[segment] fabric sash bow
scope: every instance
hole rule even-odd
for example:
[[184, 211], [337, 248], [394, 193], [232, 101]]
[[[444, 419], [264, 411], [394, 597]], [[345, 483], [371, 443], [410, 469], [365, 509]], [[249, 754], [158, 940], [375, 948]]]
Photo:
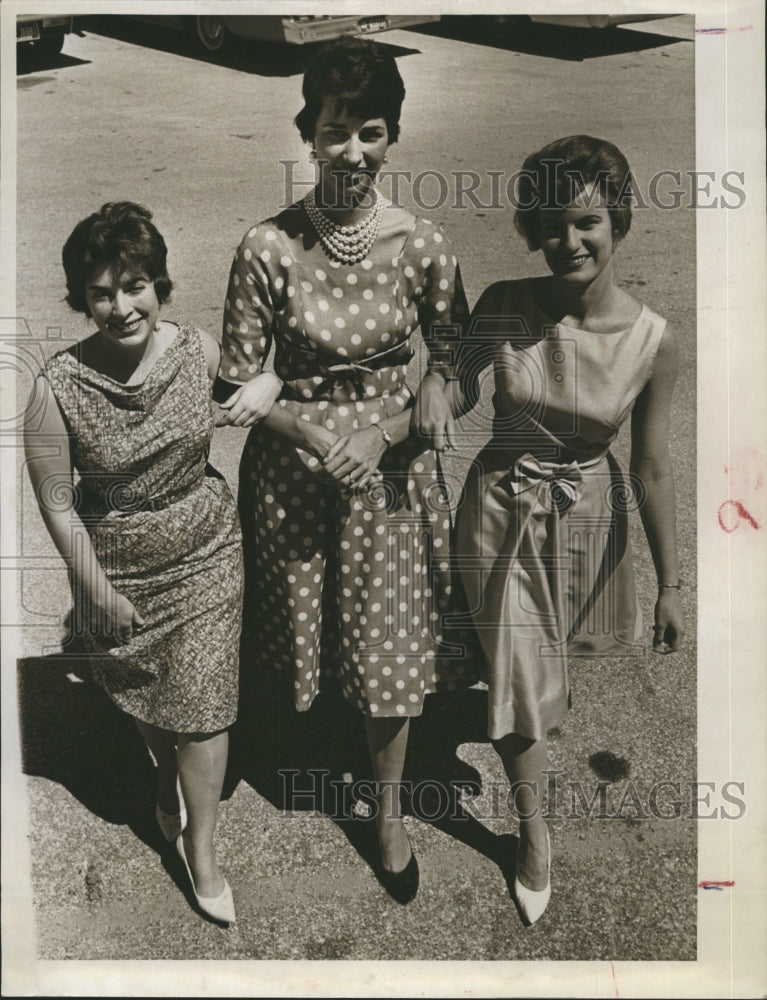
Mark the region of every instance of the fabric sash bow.
[[[541, 489], [546, 489], [553, 508], [562, 516], [575, 505], [580, 497], [579, 487], [582, 482], [582, 467], [575, 461], [568, 464], [541, 461], [528, 452], [515, 461], [509, 482], [514, 495], [536, 488], [540, 497]], [[583, 469], [599, 463], [600, 459], [583, 464]]]

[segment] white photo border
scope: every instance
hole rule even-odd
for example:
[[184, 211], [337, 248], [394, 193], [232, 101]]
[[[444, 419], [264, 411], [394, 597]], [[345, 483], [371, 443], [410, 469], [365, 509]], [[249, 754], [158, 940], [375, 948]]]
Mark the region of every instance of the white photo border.
[[[765, 273], [764, 6], [761, 0], [686, 0], [673, 5], [674, 12], [695, 14], [697, 162], [712, 171], [743, 170], [747, 209], [698, 211], [698, 660], [698, 772], [711, 782], [744, 781], [749, 809], [738, 823], [712, 819], [698, 824], [699, 878], [734, 881], [731, 892], [698, 894], [698, 959], [693, 962], [406, 962], [49, 962], [37, 960], [26, 835], [26, 814], [15, 705], [15, 662], [19, 639], [12, 629], [3, 629], [3, 900], [3, 991], [5, 995], [286, 996], [604, 996], [681, 997], [760, 996], [767, 990], [767, 969], [763, 949], [767, 892], [765, 708], [767, 700], [764, 530], [726, 531], [720, 517], [723, 503], [744, 502], [761, 530], [767, 523], [767, 492], [756, 486], [748, 498], [733, 492], [740, 486], [732, 461], [750, 449], [767, 465], [765, 386], [767, 359]], [[125, 13], [129, 4], [118, 0], [4, 0], [2, 7], [2, 152], [0, 317], [15, 316], [15, 15], [22, 12]], [[230, 0], [130, 0], [130, 7], [145, 13], [191, 11], [240, 13], [325, 13], [330, 3]], [[532, 3], [421, 0], [418, 13], [530, 12]], [[14, 474], [2, 476], [2, 559], [13, 559], [15, 533]], [[589, 0], [589, 13], [668, 12], [668, 1]], [[537, 0], [536, 12], [581, 13], [585, 5], [577, 0]], [[0, 574], [5, 621], [14, 621], [13, 572]], [[344, 0], [332, 4], [333, 13], [358, 12], [366, 5]], [[413, 12], [409, 4], [392, 1], [376, 6], [392, 12]], [[2, 407], [15, 405], [4, 381]]]

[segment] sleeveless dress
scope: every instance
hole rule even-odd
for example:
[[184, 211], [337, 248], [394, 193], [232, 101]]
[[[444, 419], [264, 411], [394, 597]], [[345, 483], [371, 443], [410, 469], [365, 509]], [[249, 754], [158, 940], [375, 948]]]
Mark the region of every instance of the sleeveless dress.
[[[340, 492], [323, 474], [318, 459], [257, 425], [250, 433], [243, 455], [239, 496], [246, 556], [246, 606], [244, 630], [260, 663], [292, 671], [296, 709], [307, 710], [321, 687], [340, 689], [344, 697], [368, 716], [413, 716], [421, 713], [425, 693], [439, 685], [435, 656], [451, 588], [449, 557], [450, 509], [436, 454], [412, 439], [387, 449], [380, 464], [384, 483], [370, 490]], [[433, 370], [446, 370], [468, 313], [456, 260], [440, 227], [403, 214], [403, 229], [394, 240], [378, 240], [372, 257], [343, 266], [325, 257], [301, 206], [294, 206], [250, 229], [237, 250], [232, 267], [225, 314], [220, 375], [226, 381], [243, 384], [259, 372], [273, 343], [274, 369], [284, 383], [279, 405], [340, 435], [378, 423], [411, 407], [414, 399], [406, 383], [413, 331], [420, 325]]]
[[193, 327], [183, 326], [142, 384], [127, 386], [81, 363], [70, 350], [56, 353], [43, 369], [63, 414], [70, 437], [73, 463], [80, 475], [76, 491], [75, 508], [87, 529], [99, 561], [116, 590], [132, 602], [145, 622], [126, 645], [112, 645], [85, 632], [82, 638], [93, 667], [93, 675], [120, 708], [140, 720], [174, 732], [213, 732], [231, 725], [237, 714], [239, 642], [242, 598], [242, 550], [236, 507], [226, 482], [206, 463], [214, 424], [210, 379], [199, 333]]
[[[494, 740], [511, 733], [538, 740], [562, 720], [569, 706], [567, 656], [642, 655], [641, 620], [635, 590], [628, 533], [628, 513], [635, 501], [609, 449], [651, 375], [666, 321], [644, 306], [632, 327], [615, 333], [597, 333], [554, 322], [540, 311], [533, 294], [533, 280], [504, 282], [497, 316], [475, 318], [472, 337], [460, 363], [462, 377], [472, 379], [491, 360], [495, 380], [493, 436], [471, 465], [464, 500], [457, 514], [455, 560], [489, 672], [489, 737]], [[642, 484], [633, 486], [641, 501]]]

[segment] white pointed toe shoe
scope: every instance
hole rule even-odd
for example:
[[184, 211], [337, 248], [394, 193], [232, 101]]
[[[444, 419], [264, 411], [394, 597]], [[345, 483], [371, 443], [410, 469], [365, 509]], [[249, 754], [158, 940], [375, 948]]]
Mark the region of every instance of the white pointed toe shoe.
[[529, 927], [542, 916], [548, 905], [551, 894], [551, 851], [549, 835], [547, 829], [547, 884], [544, 889], [536, 891], [528, 888], [521, 883], [519, 876], [519, 868], [517, 863], [517, 870], [514, 881], [514, 893], [520, 911], [524, 920]]
[[221, 923], [232, 924], [236, 922], [236, 917], [231, 889], [227, 881], [224, 881], [224, 889], [217, 897], [201, 897], [197, 892], [194, 880], [186, 857], [181, 834], [179, 834], [176, 843], [177, 851], [186, 869], [197, 904], [201, 911], [213, 919]]

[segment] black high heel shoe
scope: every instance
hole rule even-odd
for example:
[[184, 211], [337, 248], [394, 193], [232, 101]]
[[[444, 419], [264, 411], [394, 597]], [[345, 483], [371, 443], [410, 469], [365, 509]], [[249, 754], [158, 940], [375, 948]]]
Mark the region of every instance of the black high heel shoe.
[[402, 905], [406, 905], [414, 899], [418, 891], [420, 879], [420, 873], [417, 860], [411, 848], [411, 857], [405, 867], [399, 872], [391, 872], [381, 867], [380, 881], [389, 894], [394, 900]]

